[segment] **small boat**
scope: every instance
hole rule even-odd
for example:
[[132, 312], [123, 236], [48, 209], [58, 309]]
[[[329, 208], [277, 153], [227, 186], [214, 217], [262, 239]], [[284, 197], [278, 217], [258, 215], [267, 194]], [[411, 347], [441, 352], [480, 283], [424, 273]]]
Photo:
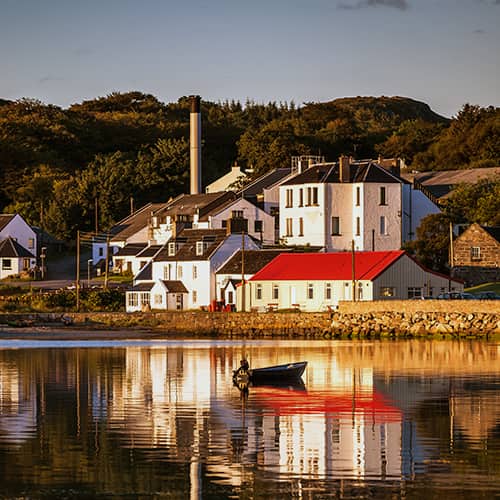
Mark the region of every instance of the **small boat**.
[[308, 363], [304, 361], [302, 362], [298, 362], [246, 370], [235, 370], [233, 374], [233, 380], [237, 383], [246, 383], [250, 382], [254, 384], [260, 384], [270, 382], [296, 380], [300, 379]]

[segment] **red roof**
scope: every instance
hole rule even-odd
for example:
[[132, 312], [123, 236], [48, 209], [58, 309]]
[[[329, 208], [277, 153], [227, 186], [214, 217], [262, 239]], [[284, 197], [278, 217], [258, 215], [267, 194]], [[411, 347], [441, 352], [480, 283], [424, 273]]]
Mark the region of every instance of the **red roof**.
[[[334, 252], [332, 253], [284, 253], [279, 255], [253, 276], [249, 281], [310, 280], [352, 280], [352, 252]], [[405, 251], [371, 251], [355, 252], [355, 280], [373, 280], [391, 265], [404, 255]]]

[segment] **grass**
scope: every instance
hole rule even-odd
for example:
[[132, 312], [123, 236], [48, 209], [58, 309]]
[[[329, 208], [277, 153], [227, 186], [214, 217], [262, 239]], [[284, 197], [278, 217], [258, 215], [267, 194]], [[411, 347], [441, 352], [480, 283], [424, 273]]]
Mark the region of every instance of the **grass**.
[[495, 282], [497, 283], [488, 283], [479, 285], [465, 289], [466, 292], [475, 294], [480, 292], [491, 291], [497, 294], [498, 295], [500, 295], [500, 282]]

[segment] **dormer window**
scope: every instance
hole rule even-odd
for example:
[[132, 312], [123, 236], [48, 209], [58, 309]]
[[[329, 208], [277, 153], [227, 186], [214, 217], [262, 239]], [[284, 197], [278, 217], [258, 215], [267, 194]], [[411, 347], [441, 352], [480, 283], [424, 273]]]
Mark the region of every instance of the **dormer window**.
[[196, 255], [199, 256], [203, 255], [205, 248], [205, 242], [201, 241], [197, 241], [196, 244]]
[[176, 252], [176, 243], [174, 242], [169, 242], [168, 245], [168, 256], [175, 256]]

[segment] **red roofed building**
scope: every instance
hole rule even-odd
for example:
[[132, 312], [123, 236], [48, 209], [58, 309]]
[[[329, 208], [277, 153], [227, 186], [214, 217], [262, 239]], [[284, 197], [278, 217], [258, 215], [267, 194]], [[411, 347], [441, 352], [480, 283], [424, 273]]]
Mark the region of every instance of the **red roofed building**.
[[[322, 311], [337, 307], [340, 300], [353, 300], [353, 289], [356, 300], [408, 299], [425, 296], [435, 296], [447, 290], [460, 291], [464, 290], [462, 282], [426, 269], [403, 251], [395, 251], [312, 253], [284, 253], [279, 255], [252, 277], [246, 285], [246, 310], [264, 310], [296, 308], [305, 311]], [[241, 306], [241, 296], [239, 302]]]

